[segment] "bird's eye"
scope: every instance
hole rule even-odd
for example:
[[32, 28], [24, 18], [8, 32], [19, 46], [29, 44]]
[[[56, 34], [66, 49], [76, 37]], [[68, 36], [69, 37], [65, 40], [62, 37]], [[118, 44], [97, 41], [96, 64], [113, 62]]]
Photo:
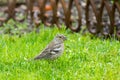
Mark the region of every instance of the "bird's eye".
[[59, 38], [62, 38], [60, 35]]

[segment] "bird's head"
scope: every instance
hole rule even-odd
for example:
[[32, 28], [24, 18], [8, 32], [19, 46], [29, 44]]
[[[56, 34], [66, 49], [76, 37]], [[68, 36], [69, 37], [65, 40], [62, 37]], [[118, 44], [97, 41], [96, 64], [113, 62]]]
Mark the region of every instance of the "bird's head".
[[64, 41], [67, 40], [66, 36], [65, 36], [62, 34], [57, 34], [56, 38], [57, 38]]

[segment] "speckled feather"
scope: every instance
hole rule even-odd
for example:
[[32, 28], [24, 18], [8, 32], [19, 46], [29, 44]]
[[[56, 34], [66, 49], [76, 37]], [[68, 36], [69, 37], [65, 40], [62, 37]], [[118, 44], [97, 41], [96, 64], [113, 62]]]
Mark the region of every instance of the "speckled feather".
[[43, 59], [54, 59], [58, 57], [63, 53], [64, 49], [64, 43], [63, 43], [65, 39], [66, 41], [66, 37], [64, 35], [60, 35], [60, 34], [56, 36], [53, 40], [53, 41], [50, 42], [47, 46], [39, 55], [34, 58], [34, 60]]

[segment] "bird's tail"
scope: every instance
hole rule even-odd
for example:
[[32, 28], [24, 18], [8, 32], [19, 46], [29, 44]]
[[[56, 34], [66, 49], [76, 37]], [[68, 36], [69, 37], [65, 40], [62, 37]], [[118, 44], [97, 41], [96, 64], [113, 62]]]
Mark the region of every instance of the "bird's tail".
[[24, 60], [29, 62], [32, 61], [37, 60], [41, 60], [43, 58], [40, 56], [36, 56], [36, 57]]
[[43, 58], [41, 56], [37, 56], [33, 59], [35, 60], [39, 60]]

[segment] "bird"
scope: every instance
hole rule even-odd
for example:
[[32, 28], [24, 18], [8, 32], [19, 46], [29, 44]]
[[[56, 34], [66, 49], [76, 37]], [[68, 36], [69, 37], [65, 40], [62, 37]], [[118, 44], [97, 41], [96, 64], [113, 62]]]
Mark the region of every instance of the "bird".
[[35, 60], [48, 59], [54, 60], [55, 59], [61, 56], [64, 50], [64, 41], [67, 39], [66, 36], [65, 36], [62, 34], [57, 34], [54, 39], [50, 42], [42, 52], [33, 59]]

